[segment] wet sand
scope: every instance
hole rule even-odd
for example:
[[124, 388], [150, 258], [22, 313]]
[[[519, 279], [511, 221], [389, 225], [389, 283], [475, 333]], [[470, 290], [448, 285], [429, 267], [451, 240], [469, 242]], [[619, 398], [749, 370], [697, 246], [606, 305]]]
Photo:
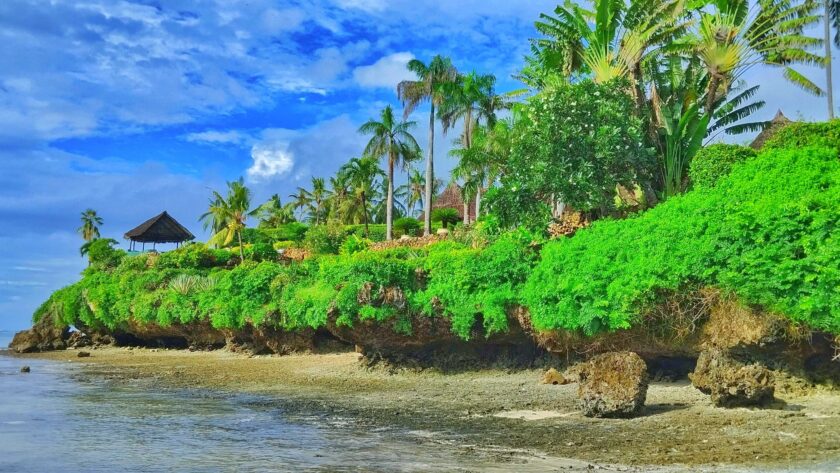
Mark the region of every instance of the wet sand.
[[648, 394], [644, 416], [627, 420], [589, 419], [577, 412], [576, 385], [540, 385], [541, 370], [510, 371], [484, 370], [445, 375], [430, 369], [422, 372], [363, 367], [355, 353], [250, 357], [225, 351], [203, 352], [115, 348], [91, 349], [91, 358], [78, 358], [73, 350], [25, 356], [85, 364], [84, 375], [105, 377], [116, 382], [145, 382], [165, 387], [243, 392], [280, 398], [303, 408], [365, 419], [372, 426], [400, 425], [407, 429], [432, 432], [443, 438], [458, 438], [464, 449], [484, 450], [512, 468], [521, 461], [544, 463], [547, 471], [581, 470], [593, 467], [617, 471], [840, 471], [840, 392], [817, 392], [806, 395], [779, 395], [780, 402], [771, 409], [719, 409], [712, 406], [708, 398], [685, 382], [651, 384]]

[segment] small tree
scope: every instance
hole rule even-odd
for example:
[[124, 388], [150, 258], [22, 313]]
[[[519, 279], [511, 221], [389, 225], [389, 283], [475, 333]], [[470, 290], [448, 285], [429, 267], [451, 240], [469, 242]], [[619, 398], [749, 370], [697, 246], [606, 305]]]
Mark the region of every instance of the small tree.
[[440, 208], [432, 211], [431, 220], [434, 222], [441, 222], [441, 225], [445, 228], [449, 228], [449, 226], [457, 224], [460, 219], [459, 215], [457, 210], [453, 208]]
[[[521, 208], [516, 212], [507, 212], [497, 206], [503, 202], [516, 202], [527, 207], [550, 208], [553, 203], [562, 202], [578, 210], [592, 213], [595, 217], [607, 214], [614, 206], [617, 184], [631, 188], [637, 183], [651, 179], [654, 167], [651, 153], [643, 145], [642, 121], [635, 116], [633, 101], [626, 92], [627, 84], [619, 80], [600, 85], [588, 80], [575, 84], [569, 84], [562, 80], [557, 80], [541, 93], [530, 99], [520, 112], [514, 131], [510, 158], [501, 175], [502, 188], [494, 198], [497, 214], [505, 214], [511, 217], [502, 223], [513, 226], [522, 223], [517, 217], [520, 213], [533, 217], [532, 208]], [[513, 193], [517, 196], [508, 198], [499, 193]]]

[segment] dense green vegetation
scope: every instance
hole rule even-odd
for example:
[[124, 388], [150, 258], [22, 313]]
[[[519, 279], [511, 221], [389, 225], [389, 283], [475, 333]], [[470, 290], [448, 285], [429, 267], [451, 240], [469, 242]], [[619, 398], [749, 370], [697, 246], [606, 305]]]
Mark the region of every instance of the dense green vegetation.
[[840, 185], [840, 163], [836, 151], [820, 148], [772, 150], [739, 166], [712, 189], [699, 189], [630, 219], [598, 222], [570, 239], [551, 242], [542, 250], [542, 258], [524, 290], [524, 301], [531, 311], [535, 326], [543, 330], [556, 329], [581, 330], [590, 333], [631, 327], [661, 294], [712, 285], [734, 293], [747, 303], [759, 304], [814, 328], [840, 333], [840, 315], [837, 310], [840, 299]]
[[[547, 242], [524, 230], [498, 232], [490, 225], [417, 250], [405, 247], [372, 252], [366, 239], [341, 232], [313, 258], [287, 265], [267, 256], [231, 266], [235, 253], [195, 244], [168, 253], [131, 256], [112, 248], [107, 240], [94, 240], [90, 255], [93, 263], [80, 282], [56, 292], [40, 311], [55, 310], [65, 322], [114, 328], [130, 319], [167, 325], [208, 319], [214, 327], [237, 328], [247, 324], [267, 323], [289, 330], [326, 325], [331, 317], [336, 324], [352, 325], [360, 321], [393, 322], [395, 329], [409, 333], [411, 316], [447, 317], [454, 332], [465, 339], [475, 335], [479, 320], [485, 335], [508, 329], [508, 311], [515, 303], [529, 307], [536, 329], [581, 331], [588, 334], [628, 328], [639, 322], [645, 311], [667, 294], [710, 286], [734, 293], [745, 302], [760, 305], [812, 328], [840, 334], [840, 235], [840, 161], [836, 150], [811, 146], [803, 149], [773, 149], [737, 165], [713, 187], [701, 187], [628, 219], [601, 221], [569, 238]], [[313, 230], [331, 228], [319, 225], [308, 232], [306, 239], [315, 238]]]
[[[214, 191], [202, 220], [214, 235], [207, 245], [195, 244], [169, 253], [132, 256], [113, 248], [113, 241], [98, 238], [101, 221], [91, 209], [82, 215], [83, 250], [92, 262], [81, 281], [55, 293], [35, 316], [53, 311], [66, 323], [116, 328], [130, 321], [165, 325], [206, 321], [222, 329], [264, 324], [287, 330], [369, 322], [387, 324], [399, 332], [410, 334], [413, 316], [449, 319], [453, 332], [464, 339], [507, 331], [511, 307], [526, 305], [537, 330], [566, 330], [590, 334], [630, 328], [667, 295], [713, 286], [812, 328], [840, 334], [840, 122], [789, 125], [768, 141], [762, 153], [734, 145], [701, 146], [718, 134], [760, 130], [764, 124], [746, 121], [764, 103], [751, 101], [758, 89], [738, 81], [744, 71], [758, 63], [782, 68], [786, 78], [814, 93], [820, 89], [791, 67], [798, 63], [821, 64], [822, 58], [807, 51], [817, 41], [804, 34], [805, 28], [819, 19], [813, 2], [768, 0], [752, 6], [745, 0], [700, 1], [594, 0], [590, 9], [569, 3], [540, 18], [530, 58], [519, 76], [528, 90], [497, 94], [492, 75], [459, 72], [448, 58], [436, 56], [428, 63], [413, 59], [407, 67], [418, 77], [397, 85], [405, 110], [401, 121], [389, 105], [359, 130], [371, 138], [362, 155], [351, 159], [331, 178], [313, 177], [310, 188], [298, 187], [284, 206], [277, 194], [254, 210], [248, 189], [241, 180], [229, 183], [226, 195]], [[478, 221], [457, 217], [460, 209], [431, 207], [442, 184], [432, 173], [436, 121], [446, 130], [462, 124], [452, 155], [460, 161], [451, 175], [464, 199], [474, 200]], [[424, 102], [430, 104], [426, 174], [410, 168], [422, 154], [407, 116]], [[412, 217], [423, 208], [423, 234], [433, 232], [432, 222], [451, 229], [449, 238], [419, 248], [377, 242], [420, 231], [421, 223]], [[593, 225], [570, 236], [548, 241], [549, 223], [562, 224], [569, 213]], [[408, 180], [403, 187], [393, 183], [398, 165], [406, 166]], [[499, 120], [496, 112], [512, 108], [509, 120]], [[295, 248], [307, 258], [287, 256]]]

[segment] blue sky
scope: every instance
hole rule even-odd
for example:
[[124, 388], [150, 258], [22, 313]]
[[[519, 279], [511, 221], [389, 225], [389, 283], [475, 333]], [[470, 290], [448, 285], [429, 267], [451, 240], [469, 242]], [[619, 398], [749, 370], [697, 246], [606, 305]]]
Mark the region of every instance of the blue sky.
[[[413, 57], [427, 60], [435, 54], [449, 55], [459, 69], [496, 73], [499, 91], [521, 87], [510, 76], [520, 68], [539, 13], [552, 10], [556, 2], [503, 0], [416, 1], [402, 0], [220, 0], [186, 1], [57, 0], [52, 2], [3, 0], [0, 6], [0, 244], [5, 257], [0, 270], [0, 330], [27, 327], [33, 310], [54, 290], [77, 279], [85, 264], [78, 254], [80, 238], [75, 232], [80, 212], [91, 206], [105, 219], [102, 234], [122, 241], [123, 232], [165, 209], [198, 235], [203, 235], [196, 218], [204, 211], [210, 188], [221, 188], [225, 181], [245, 176], [259, 203], [275, 192], [286, 196], [314, 176], [328, 176], [349, 158], [360, 154], [365, 141], [355, 130], [388, 103], [398, 107], [393, 86], [408, 77], [404, 64]], [[777, 71], [755, 67], [745, 79], [762, 85], [762, 96], [768, 103], [760, 118], [771, 117], [779, 107], [793, 118], [825, 119], [825, 103], [786, 84]], [[445, 157], [450, 137], [437, 140], [438, 172], [445, 176], [453, 164]], [[417, 130], [418, 141], [426, 143], [422, 125]], [[413, 118], [422, 124], [424, 109]], [[817, 81], [822, 75], [809, 71]]]

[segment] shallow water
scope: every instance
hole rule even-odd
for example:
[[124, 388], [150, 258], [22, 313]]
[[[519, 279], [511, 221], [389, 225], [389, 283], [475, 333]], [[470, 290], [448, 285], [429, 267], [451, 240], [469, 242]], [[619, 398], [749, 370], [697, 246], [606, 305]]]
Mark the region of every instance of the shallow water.
[[[245, 395], [232, 396], [204, 391], [156, 389], [145, 383], [115, 383], [96, 377], [83, 376], [78, 366], [65, 363], [0, 356], [0, 472], [44, 472], [67, 471], [98, 472], [129, 471], [164, 472], [361, 471], [547, 471], [543, 462], [541, 467], [526, 459], [499, 465], [493, 455], [462, 447], [452, 439], [439, 439], [432, 433], [371, 429], [356, 419], [327, 418], [316, 413], [296, 412], [286, 408], [281, 401]], [[0, 347], [8, 346], [10, 334], [0, 332]], [[19, 368], [25, 364], [31, 366], [31, 374], [21, 374]]]

